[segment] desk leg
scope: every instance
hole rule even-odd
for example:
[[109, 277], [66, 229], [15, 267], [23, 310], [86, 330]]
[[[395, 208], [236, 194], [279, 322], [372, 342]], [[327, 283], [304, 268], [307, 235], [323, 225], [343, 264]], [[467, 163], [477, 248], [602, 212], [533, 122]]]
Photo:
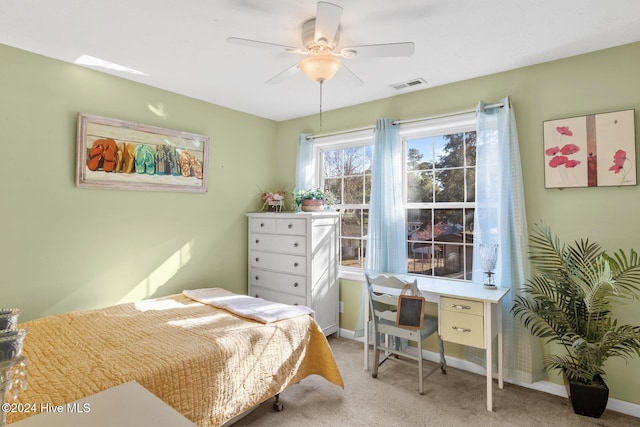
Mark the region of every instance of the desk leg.
[[367, 291], [366, 296], [365, 306], [363, 311], [364, 313], [363, 325], [364, 329], [364, 369], [367, 370], [369, 369], [369, 307], [369, 296]]
[[486, 367], [487, 400], [487, 411], [493, 411], [492, 402], [492, 337], [493, 335], [491, 325], [492, 327], [492, 322], [491, 303], [485, 300], [484, 305], [485, 338]]
[[498, 348], [498, 385], [499, 389], [503, 389], [503, 379], [504, 375], [503, 364], [503, 341], [502, 318], [502, 304], [501, 302], [496, 305], [497, 314]]

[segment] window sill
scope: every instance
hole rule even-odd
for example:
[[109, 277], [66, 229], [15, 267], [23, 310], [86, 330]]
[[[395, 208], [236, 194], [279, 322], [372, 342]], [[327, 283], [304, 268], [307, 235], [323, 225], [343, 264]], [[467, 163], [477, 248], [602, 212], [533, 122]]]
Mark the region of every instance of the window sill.
[[[363, 270], [339, 269], [338, 276], [339, 279], [352, 280], [350, 281], [365, 282], [366, 280], [365, 275]], [[419, 284], [422, 283], [469, 283], [469, 281], [436, 277], [415, 276]], [[414, 276], [411, 274], [406, 274], [409, 276]]]
[[366, 280], [365, 275], [363, 270], [356, 271], [356, 270], [339, 269], [338, 276], [339, 279], [353, 280], [354, 281], [365, 282]]

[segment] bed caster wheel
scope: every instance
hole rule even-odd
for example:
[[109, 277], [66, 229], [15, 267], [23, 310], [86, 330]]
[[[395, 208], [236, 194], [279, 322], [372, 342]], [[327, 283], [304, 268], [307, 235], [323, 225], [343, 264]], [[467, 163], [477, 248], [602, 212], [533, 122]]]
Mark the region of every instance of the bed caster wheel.
[[372, 378], [377, 378], [377, 374], [372, 374]]
[[275, 397], [275, 400], [272, 406], [273, 408], [276, 412], [280, 412], [283, 411], [284, 407], [280, 402], [279, 404], [279, 395], [278, 393]]

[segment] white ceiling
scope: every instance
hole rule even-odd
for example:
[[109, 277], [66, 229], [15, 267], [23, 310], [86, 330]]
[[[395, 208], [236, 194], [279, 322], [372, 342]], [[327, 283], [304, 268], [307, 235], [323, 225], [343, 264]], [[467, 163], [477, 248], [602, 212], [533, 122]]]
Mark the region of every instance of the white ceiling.
[[[84, 54], [139, 71], [146, 75], [94, 68], [128, 79], [255, 115], [279, 121], [317, 113], [319, 108], [319, 85], [299, 73], [276, 85], [264, 83], [270, 78], [295, 64], [302, 56], [230, 44], [225, 40], [231, 36], [300, 47], [300, 25], [316, 15], [316, 0], [0, 0], [0, 43], [72, 63]], [[355, 86], [343, 69], [323, 86], [323, 111], [396, 95], [414, 89], [394, 90], [389, 85], [421, 77], [431, 87], [620, 45], [640, 40], [640, 0], [328, 0], [343, 7], [341, 40], [338, 47], [408, 41], [415, 41], [415, 55], [407, 58], [355, 58], [344, 61], [365, 83]]]

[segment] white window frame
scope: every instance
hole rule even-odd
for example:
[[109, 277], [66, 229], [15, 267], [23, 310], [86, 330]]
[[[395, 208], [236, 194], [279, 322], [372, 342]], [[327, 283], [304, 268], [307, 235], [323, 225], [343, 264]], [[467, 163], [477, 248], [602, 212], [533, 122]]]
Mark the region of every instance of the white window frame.
[[[407, 140], [440, 136], [455, 133], [463, 133], [472, 132], [477, 130], [475, 113], [467, 113], [458, 115], [408, 124], [407, 126], [401, 126], [400, 134], [403, 146], [403, 152], [406, 157], [407, 151]], [[475, 209], [475, 202], [414, 202], [410, 203], [406, 202], [408, 189], [408, 183], [407, 179], [408, 173], [406, 158], [403, 164], [403, 194], [405, 217], [408, 209], [421, 209], [438, 207], [435, 209]], [[470, 281], [470, 279], [455, 279], [438, 276], [416, 274], [416, 276], [443, 280]], [[462, 262], [466, 269], [466, 259], [465, 250]], [[464, 247], [468, 244], [459, 244]]]
[[[403, 145], [403, 152], [406, 153], [406, 139], [445, 135], [449, 133], [476, 131], [477, 125], [476, 116], [474, 112], [400, 123], [400, 135]], [[313, 166], [315, 171], [313, 181], [314, 187], [319, 187], [323, 180], [323, 168], [320, 160], [324, 151], [360, 146], [373, 145], [373, 129], [369, 129], [314, 138], [313, 143]], [[339, 278], [360, 281], [365, 280], [363, 269], [339, 266]], [[403, 199], [406, 200], [407, 192], [407, 168], [406, 159], [403, 163]], [[468, 202], [462, 203], [455, 202], [451, 203], [442, 203], [441, 207], [454, 209], [468, 206]], [[405, 203], [403, 207], [405, 211], [410, 208], [419, 204], [413, 203], [409, 204]], [[447, 280], [446, 278], [431, 276], [426, 277]]]

